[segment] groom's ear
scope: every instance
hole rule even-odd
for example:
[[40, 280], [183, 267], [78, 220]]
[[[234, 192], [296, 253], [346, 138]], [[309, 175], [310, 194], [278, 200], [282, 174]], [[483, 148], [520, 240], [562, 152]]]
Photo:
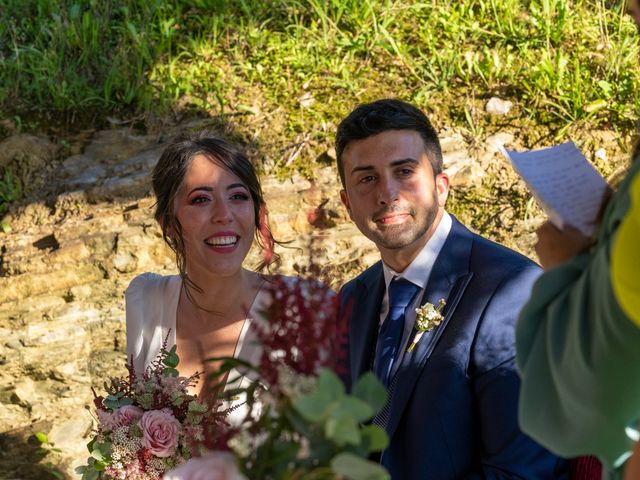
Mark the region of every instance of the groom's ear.
[[351, 219], [351, 212], [349, 200], [347, 195], [346, 190], [342, 189], [340, 192], [340, 198], [348, 213]]
[[446, 203], [448, 197], [450, 182], [448, 175], [444, 171], [435, 176], [435, 183], [438, 201], [438, 206], [444, 207]]

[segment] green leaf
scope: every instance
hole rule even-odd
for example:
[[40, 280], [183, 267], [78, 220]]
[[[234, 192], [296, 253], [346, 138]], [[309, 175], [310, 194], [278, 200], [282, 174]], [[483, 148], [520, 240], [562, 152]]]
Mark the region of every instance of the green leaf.
[[95, 459], [100, 462], [102, 462], [106, 459], [105, 458], [102, 453], [97, 447], [96, 449], [95, 449], [91, 452], [91, 456]]
[[65, 476], [60, 472], [52, 468], [52, 469], [49, 470], [49, 473], [59, 480], [64, 480], [65, 478]]
[[585, 106], [584, 109], [585, 112], [590, 113], [597, 111], [607, 106], [607, 102], [606, 101], [601, 99], [602, 100], [597, 100], [590, 103]]
[[358, 422], [352, 417], [348, 415], [342, 415], [340, 416], [333, 416], [326, 421], [325, 426], [325, 433], [326, 437], [334, 441], [339, 446], [343, 446], [348, 444], [353, 445], [359, 445], [361, 441], [361, 436]]
[[95, 470], [88, 470], [83, 474], [82, 479], [83, 480], [97, 480], [98, 478], [99, 472]]
[[318, 389], [323, 391], [330, 395], [337, 400], [345, 395], [345, 388], [343, 383], [339, 377], [335, 373], [328, 369], [321, 369], [319, 376]]
[[36, 432], [34, 435], [38, 442], [42, 444], [46, 444], [49, 443], [48, 437], [45, 433], [41, 432]]
[[97, 442], [97, 437], [95, 437], [87, 443], [87, 448], [90, 454], [93, 451], [95, 443]]
[[163, 369], [163, 375], [166, 377], [175, 377], [179, 376], [179, 373], [177, 369], [171, 367], [167, 367]]
[[312, 422], [319, 422], [329, 414], [332, 409], [337, 408], [338, 402], [345, 398], [345, 388], [341, 380], [334, 373], [327, 369], [321, 369], [319, 376], [319, 380], [315, 390], [307, 395], [303, 395], [293, 401], [293, 406], [303, 417]]
[[167, 367], [175, 369], [178, 366], [179, 362], [179, 357], [176, 352], [176, 345], [174, 345], [167, 353], [163, 361], [163, 365]]
[[354, 419], [358, 423], [366, 421], [373, 416], [375, 412], [372, 409], [368, 404], [361, 400], [352, 396], [346, 396], [339, 399], [335, 408], [331, 413], [332, 416], [347, 416]]
[[367, 372], [355, 384], [352, 391], [352, 395], [368, 404], [373, 410], [374, 414], [380, 411], [384, 406], [387, 400], [387, 392], [385, 388], [376, 376], [371, 372]]
[[0, 231], [1, 229], [3, 233], [10, 233], [12, 232], [12, 228], [11, 227], [7, 222], [3, 220], [4, 221], [0, 221]]
[[377, 425], [370, 424], [362, 427], [361, 432], [364, 442], [368, 448], [369, 452], [381, 451], [386, 448], [389, 442], [388, 436], [384, 429]]
[[331, 466], [334, 472], [345, 477], [349, 480], [390, 480], [390, 475], [381, 465], [359, 457], [350, 453], [340, 453], [331, 460]]
[[[112, 451], [111, 444], [107, 443], [96, 443], [91, 453], [91, 457], [97, 461], [94, 467], [96, 470], [100, 470], [104, 469], [104, 464], [109, 462]], [[99, 468], [101, 463], [103, 468]]]
[[307, 420], [311, 422], [319, 422], [327, 415], [329, 407], [333, 402], [333, 400], [329, 394], [318, 390], [308, 395], [302, 396], [293, 401], [293, 407]]

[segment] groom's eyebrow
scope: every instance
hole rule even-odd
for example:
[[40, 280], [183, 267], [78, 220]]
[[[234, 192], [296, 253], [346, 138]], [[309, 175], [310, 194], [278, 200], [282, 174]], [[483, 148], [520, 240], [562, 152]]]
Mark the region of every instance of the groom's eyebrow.
[[419, 161], [413, 158], [404, 158], [406, 159], [402, 159], [396, 160], [391, 162], [390, 165], [392, 167], [402, 166], [408, 164], [415, 165], [419, 164]]
[[[403, 158], [405, 159], [400, 159], [390, 162], [389, 167], [395, 167], [400, 166], [408, 164], [415, 165], [419, 164], [418, 160], [411, 158]], [[356, 166], [351, 170], [350, 174], [352, 175], [358, 172], [365, 171], [372, 171], [376, 169], [371, 165], [362, 165], [360, 166]]]

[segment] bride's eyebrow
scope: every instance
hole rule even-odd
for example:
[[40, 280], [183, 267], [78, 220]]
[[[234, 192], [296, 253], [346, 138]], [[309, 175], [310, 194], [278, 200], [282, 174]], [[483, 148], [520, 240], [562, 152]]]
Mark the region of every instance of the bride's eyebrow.
[[[215, 191], [213, 190], [215, 189], [209, 186], [198, 186], [189, 191], [188, 195], [190, 195], [198, 191], [211, 192]], [[242, 183], [234, 183], [229, 185], [224, 189], [227, 191], [237, 188], [242, 188], [248, 191], [248, 187]]]
[[201, 191], [208, 192], [212, 192], [215, 190], [211, 187], [205, 186], [198, 186], [189, 191], [187, 195], [190, 195], [194, 193], [195, 192]]
[[248, 190], [248, 188], [245, 184], [241, 183], [233, 183], [226, 187], [226, 190], [230, 190], [236, 188], [244, 188], [242, 189]]

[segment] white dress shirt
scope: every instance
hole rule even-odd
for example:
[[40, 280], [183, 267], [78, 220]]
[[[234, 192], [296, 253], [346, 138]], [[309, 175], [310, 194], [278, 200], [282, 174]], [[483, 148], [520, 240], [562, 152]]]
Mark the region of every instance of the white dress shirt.
[[392, 374], [396, 371], [408, 346], [409, 339], [414, 326], [416, 317], [415, 308], [419, 307], [434, 264], [451, 230], [452, 222], [451, 216], [445, 211], [433, 235], [411, 263], [403, 272], [396, 272], [383, 262], [383, 271], [385, 283], [385, 291], [380, 310], [380, 328], [388, 313], [388, 290], [390, 282], [396, 277], [404, 278], [419, 287], [420, 289], [413, 302], [405, 311], [405, 324], [401, 344], [400, 353], [395, 360]]

